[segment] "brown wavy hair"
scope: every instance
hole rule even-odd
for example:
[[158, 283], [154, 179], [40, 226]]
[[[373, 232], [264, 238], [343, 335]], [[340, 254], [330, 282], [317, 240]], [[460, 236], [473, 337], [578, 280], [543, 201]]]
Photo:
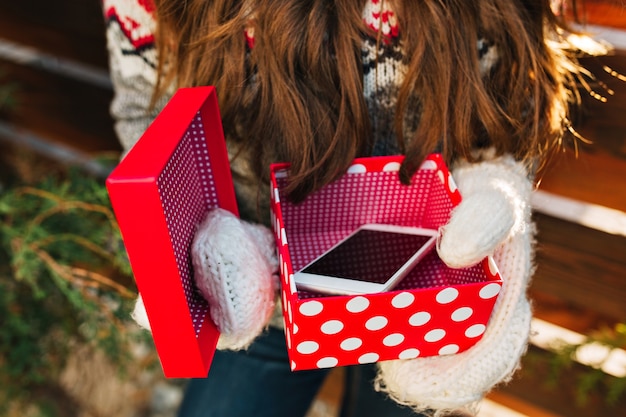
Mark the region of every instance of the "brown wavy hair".
[[[155, 97], [161, 95], [172, 82], [177, 86], [216, 85], [226, 135], [238, 148], [240, 155], [254, 155], [251, 168], [260, 181], [267, 181], [269, 163], [275, 161], [291, 162], [291, 196], [297, 201], [338, 177], [356, 156], [369, 155], [373, 146], [368, 111], [364, 100], [361, 49], [363, 35], [370, 31], [362, 21], [363, 0], [155, 0], [158, 26], [157, 35], [160, 77]], [[399, 21], [400, 37], [408, 70], [399, 93], [395, 117], [395, 127], [399, 148], [406, 157], [400, 173], [405, 182], [417, 169], [426, 155], [439, 147], [449, 164], [458, 157], [472, 158], [471, 151], [480, 145], [494, 147], [499, 153], [510, 152], [520, 160], [537, 161], [559, 142], [568, 122], [567, 109], [576, 93], [565, 53], [551, 46], [547, 39], [558, 39], [561, 25], [550, 8], [550, 0], [385, 0], [391, 2]], [[486, 75], [480, 71], [477, 41], [486, 38], [497, 47], [498, 61]], [[414, 137], [403, 137], [403, 122], [408, 112], [419, 112], [420, 122]], [[248, 49], [244, 28], [254, 30], [254, 46]], [[380, 33], [368, 33], [380, 39]], [[416, 94], [419, 105], [412, 99]]]

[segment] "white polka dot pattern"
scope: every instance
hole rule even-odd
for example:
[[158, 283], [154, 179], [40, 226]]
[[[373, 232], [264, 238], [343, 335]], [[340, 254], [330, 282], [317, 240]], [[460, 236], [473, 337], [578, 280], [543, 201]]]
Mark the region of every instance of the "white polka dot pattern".
[[180, 142], [157, 181], [160, 197], [175, 255], [176, 260], [197, 337], [208, 313], [208, 304], [198, 293], [193, 283], [189, 249], [195, 233], [195, 228], [209, 208], [218, 206], [217, 194], [211, 169], [208, 150], [205, 141], [205, 133], [201, 118], [198, 114], [190, 125], [185, 135]]
[[453, 354], [466, 350], [478, 341], [483, 334], [501, 285], [501, 279], [493, 261], [487, 260], [471, 268], [455, 270], [447, 267], [433, 251], [390, 292], [355, 296], [326, 296], [296, 290], [292, 274], [361, 225], [367, 223], [384, 223], [437, 229], [448, 221], [451, 209], [460, 201], [460, 195], [439, 155], [431, 155], [416, 174], [410, 186], [400, 185], [397, 172], [401, 157], [359, 158], [343, 177], [296, 205], [291, 204], [282, 192], [287, 179], [287, 165], [273, 165], [272, 192], [272, 222], [279, 246], [285, 331], [293, 370], [310, 369], [389, 360]]

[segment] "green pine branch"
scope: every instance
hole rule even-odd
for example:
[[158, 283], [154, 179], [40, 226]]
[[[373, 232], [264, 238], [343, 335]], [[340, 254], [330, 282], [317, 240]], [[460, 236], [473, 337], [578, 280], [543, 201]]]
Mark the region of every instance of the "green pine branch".
[[118, 226], [109, 204], [108, 195], [102, 181], [71, 170], [65, 178], [48, 178], [35, 185], [21, 184], [3, 189], [0, 196], [0, 331], [0, 416], [13, 402], [29, 401], [30, 393], [42, 386], [55, 384], [70, 352], [70, 341], [90, 344], [104, 351], [122, 367], [130, 354], [130, 345], [139, 337], [128, 324], [134, 298], [136, 293]]

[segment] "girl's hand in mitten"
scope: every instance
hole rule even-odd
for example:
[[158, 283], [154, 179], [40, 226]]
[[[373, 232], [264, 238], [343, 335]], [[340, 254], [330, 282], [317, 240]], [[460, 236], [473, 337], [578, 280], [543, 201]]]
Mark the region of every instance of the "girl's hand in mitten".
[[209, 303], [211, 317], [221, 333], [218, 343], [218, 349], [245, 349], [265, 328], [273, 312], [278, 281], [277, 275], [278, 267], [274, 238], [270, 230], [264, 226], [251, 224], [240, 220], [228, 211], [221, 209], [214, 209], [209, 212], [204, 220], [199, 226], [191, 248], [196, 286]]
[[493, 254], [496, 248], [513, 235], [525, 232], [527, 214], [531, 211], [529, 204], [532, 185], [525, 167], [510, 155], [506, 155], [475, 163], [461, 162], [451, 171], [462, 197], [462, 202], [453, 210], [450, 220], [442, 229], [437, 248], [440, 257], [450, 267], [465, 267], [478, 263], [488, 255]]
[[466, 266], [474, 264], [491, 253], [504, 282], [485, 332], [476, 345], [459, 354], [380, 362], [376, 388], [387, 393], [397, 402], [410, 406], [418, 411], [438, 410], [433, 415], [445, 415], [449, 411], [461, 408], [474, 412], [476, 405], [496, 384], [507, 381], [518, 367], [521, 356], [526, 350], [530, 328], [531, 311], [526, 291], [532, 269], [532, 247], [534, 228], [531, 222], [529, 202], [531, 190], [531, 184], [522, 165], [508, 155], [475, 164], [464, 163], [452, 171], [464, 201], [453, 211], [450, 222], [445, 226], [438, 248], [440, 257], [450, 266]]
[[[210, 211], [199, 226], [191, 248], [196, 286], [208, 302], [212, 319], [221, 333], [218, 343], [218, 349], [245, 349], [263, 330], [269, 321], [275, 305], [275, 295], [278, 285], [278, 261], [276, 256], [274, 239], [270, 230], [263, 226], [243, 222], [226, 210], [216, 209]], [[141, 328], [151, 330], [142, 298], [140, 294], [136, 301], [132, 317]]]

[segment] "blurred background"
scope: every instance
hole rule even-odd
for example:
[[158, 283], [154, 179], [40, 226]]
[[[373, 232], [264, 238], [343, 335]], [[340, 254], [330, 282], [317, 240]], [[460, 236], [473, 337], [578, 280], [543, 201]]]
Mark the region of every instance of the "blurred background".
[[[0, 416], [172, 416], [186, 381], [164, 379], [150, 336], [138, 329], [128, 317], [136, 291], [103, 181], [121, 156], [108, 109], [113, 93], [108, 75], [104, 21], [99, 0], [0, 0]], [[583, 80], [583, 106], [578, 117], [579, 146], [558, 154], [543, 172], [533, 203], [538, 233], [537, 270], [531, 288], [535, 312], [532, 342], [522, 368], [509, 384], [494, 391], [483, 405], [480, 416], [523, 417], [626, 416], [626, 141], [626, 3], [622, 0], [578, 1], [577, 22], [592, 36], [609, 41], [615, 49], [607, 56], [580, 58], [593, 76]], [[320, 393], [308, 417], [335, 417], [343, 373], [336, 368]]]

